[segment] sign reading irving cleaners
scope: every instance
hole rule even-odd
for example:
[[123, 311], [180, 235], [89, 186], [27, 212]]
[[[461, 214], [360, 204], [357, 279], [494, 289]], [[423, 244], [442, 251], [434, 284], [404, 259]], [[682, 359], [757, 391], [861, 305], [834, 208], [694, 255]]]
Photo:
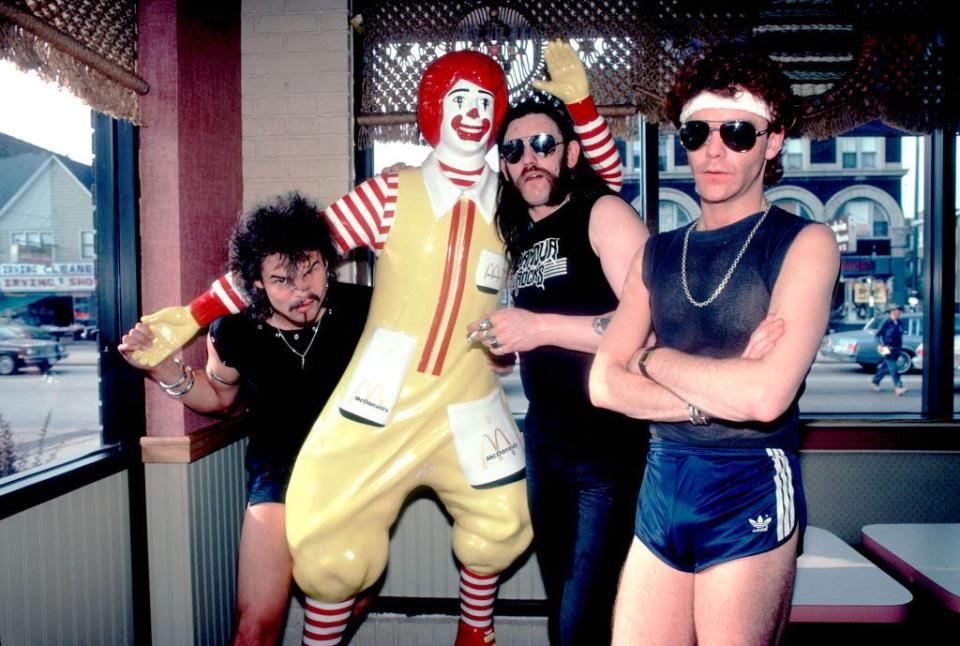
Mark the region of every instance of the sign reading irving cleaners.
[[89, 292], [96, 288], [95, 264], [91, 262], [79, 262], [76, 263], [26, 264], [0, 264], [0, 291], [7, 292]]

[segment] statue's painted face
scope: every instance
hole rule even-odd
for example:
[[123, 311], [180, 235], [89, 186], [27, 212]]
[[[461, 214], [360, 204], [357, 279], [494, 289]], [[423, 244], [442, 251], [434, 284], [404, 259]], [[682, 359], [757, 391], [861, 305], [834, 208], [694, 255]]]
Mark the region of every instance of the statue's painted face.
[[493, 135], [493, 125], [495, 101], [494, 94], [467, 80], [459, 80], [443, 98], [443, 114], [441, 127], [439, 148], [446, 148], [449, 152], [460, 155], [470, 155], [486, 151], [488, 142]]

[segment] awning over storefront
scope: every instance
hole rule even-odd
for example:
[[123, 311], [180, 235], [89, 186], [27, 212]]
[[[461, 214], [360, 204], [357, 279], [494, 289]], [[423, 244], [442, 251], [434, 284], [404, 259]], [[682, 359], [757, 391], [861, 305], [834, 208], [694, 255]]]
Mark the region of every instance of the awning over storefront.
[[41, 292], [18, 295], [10, 295], [0, 292], [0, 315], [12, 310], [24, 308], [35, 302], [55, 294]]

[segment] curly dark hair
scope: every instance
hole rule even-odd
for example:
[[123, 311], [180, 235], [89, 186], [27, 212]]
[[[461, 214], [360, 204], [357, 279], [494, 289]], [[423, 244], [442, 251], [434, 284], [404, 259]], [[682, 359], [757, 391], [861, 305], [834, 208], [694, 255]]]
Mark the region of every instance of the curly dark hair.
[[[500, 174], [498, 204], [495, 216], [496, 223], [510, 258], [515, 258], [519, 250], [517, 246], [520, 237], [530, 226], [528, 207], [520, 192], [506, 175]], [[568, 112], [561, 102], [546, 95], [539, 95], [521, 102], [508, 110], [498, 131], [496, 139], [498, 146], [503, 143], [507, 128], [514, 120], [533, 114], [543, 114], [556, 123], [564, 142], [580, 141]], [[581, 144], [581, 153], [575, 166], [569, 170], [568, 175], [560, 178], [567, 191], [558, 198], [560, 202], [569, 192], [589, 198], [600, 195], [613, 194], [603, 178], [591, 167], [585, 158]], [[561, 164], [561, 173], [565, 171], [567, 165]]]
[[[748, 45], [727, 43], [714, 47], [701, 58], [690, 62], [678, 72], [673, 87], [666, 97], [664, 106], [665, 114], [675, 126], [680, 127], [679, 117], [684, 105], [691, 99], [704, 90], [731, 97], [743, 88], [765, 101], [772, 111], [773, 120], [769, 125], [773, 131], [784, 132], [785, 136], [794, 136], [797, 123], [797, 102], [781, 66], [764, 53]], [[765, 187], [773, 186], [782, 178], [783, 168], [780, 153], [766, 163], [763, 180]]]
[[263, 259], [274, 254], [280, 254], [287, 262], [288, 269], [292, 271], [314, 251], [318, 251], [327, 264], [328, 282], [336, 280], [333, 270], [338, 260], [338, 256], [329, 225], [314, 203], [297, 192], [291, 192], [258, 206], [240, 220], [230, 239], [229, 270], [240, 277], [240, 282], [249, 299], [248, 314], [256, 319], [263, 320], [272, 316], [273, 309], [263, 288], [255, 286], [261, 279]]

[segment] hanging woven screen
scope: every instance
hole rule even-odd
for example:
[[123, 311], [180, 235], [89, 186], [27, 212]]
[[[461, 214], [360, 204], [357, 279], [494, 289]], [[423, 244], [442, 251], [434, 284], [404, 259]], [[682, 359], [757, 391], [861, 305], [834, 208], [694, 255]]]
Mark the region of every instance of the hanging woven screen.
[[23, 70], [33, 70], [46, 80], [60, 84], [98, 111], [140, 124], [138, 94], [145, 94], [148, 89], [146, 82], [136, 75], [137, 13], [137, 0], [0, 0], [0, 58], [10, 60]]
[[638, 113], [655, 122], [666, 123], [661, 104], [681, 64], [694, 57], [708, 55], [711, 47], [722, 42], [751, 42], [782, 64], [803, 106], [801, 129], [808, 136], [822, 137], [836, 134], [875, 119], [909, 131], [928, 132], [938, 128], [955, 129], [960, 121], [957, 54], [949, 50], [931, 0], [736, 0], [722, 4], [679, 0], [652, 2], [629, 0], [427, 1], [354, 2], [355, 22], [362, 22], [363, 59], [361, 113], [358, 117], [363, 139], [417, 141], [415, 111], [418, 82], [427, 64], [448, 50], [477, 49], [497, 58], [507, 74], [512, 102], [532, 92], [530, 80], [545, 75], [542, 52], [550, 38], [569, 39], [586, 65], [596, 102], [616, 133], [625, 135], [636, 122], [629, 116]]

